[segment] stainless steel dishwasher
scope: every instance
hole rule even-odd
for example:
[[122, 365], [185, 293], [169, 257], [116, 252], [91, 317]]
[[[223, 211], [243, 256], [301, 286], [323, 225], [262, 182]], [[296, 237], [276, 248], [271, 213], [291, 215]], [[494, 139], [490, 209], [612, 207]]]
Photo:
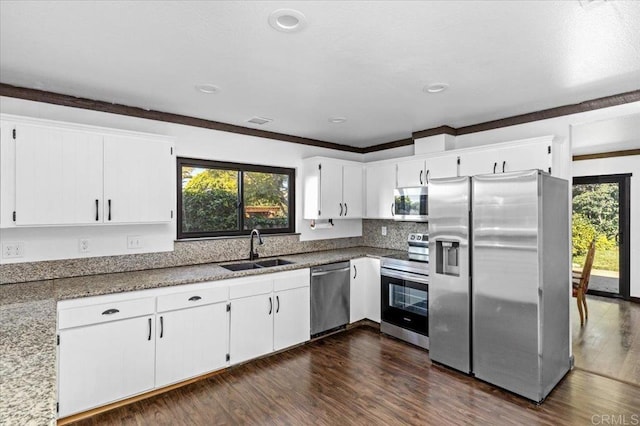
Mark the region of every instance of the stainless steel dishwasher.
[[350, 314], [350, 275], [349, 277], [350, 266], [350, 262], [339, 262], [311, 268], [311, 336], [313, 337], [348, 325]]

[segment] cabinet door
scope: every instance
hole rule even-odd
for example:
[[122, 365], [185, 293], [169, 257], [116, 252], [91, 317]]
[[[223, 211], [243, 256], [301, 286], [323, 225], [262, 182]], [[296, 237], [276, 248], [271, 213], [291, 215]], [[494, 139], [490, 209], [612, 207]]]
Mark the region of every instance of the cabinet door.
[[321, 162], [320, 179], [320, 202], [319, 209], [320, 211], [319, 218], [339, 218], [341, 215], [342, 194], [342, 166], [338, 164], [328, 161]]
[[86, 132], [29, 125], [18, 125], [16, 129], [16, 207], [16, 225], [43, 225], [94, 224], [102, 221], [103, 149], [102, 136]]
[[499, 153], [494, 149], [489, 148], [485, 150], [475, 151], [463, 153], [460, 156], [459, 176], [470, 176], [484, 174], [490, 174], [495, 172], [499, 172], [498, 163]]
[[394, 198], [393, 192], [395, 187], [395, 173], [396, 169], [395, 164], [383, 164], [385, 165], [366, 166], [366, 218], [372, 218], [389, 219], [393, 218], [394, 210], [393, 208]]
[[551, 161], [550, 144], [546, 143], [536, 143], [519, 146], [515, 146], [501, 149], [499, 153], [500, 155], [498, 168], [501, 173], [504, 166], [504, 172], [528, 170], [531, 169], [539, 169], [550, 173]]
[[156, 320], [156, 387], [160, 387], [222, 368], [226, 365], [226, 356], [228, 349], [228, 336], [229, 328], [227, 320], [226, 302], [158, 314]]
[[237, 299], [231, 301], [230, 324], [230, 359], [232, 365], [272, 352], [273, 346], [273, 314], [276, 310], [272, 294], [264, 295], [253, 296]]
[[274, 293], [275, 303], [273, 349], [278, 350], [302, 343], [310, 339], [310, 287], [302, 287], [294, 289], [276, 292]]
[[350, 324], [364, 319], [366, 316], [367, 306], [366, 283], [367, 267], [365, 258], [351, 260], [350, 283]]
[[365, 317], [370, 320], [379, 323], [381, 319], [381, 292], [380, 269], [380, 260], [373, 258], [364, 258], [362, 264], [362, 273], [361, 280], [363, 281], [363, 285], [366, 303], [366, 308]]
[[417, 186], [424, 185], [426, 181], [425, 176], [425, 160], [409, 160], [397, 163], [397, 183], [398, 187]]
[[439, 178], [454, 177], [458, 175], [458, 155], [449, 155], [445, 156], [442, 156], [426, 159], [426, 171], [425, 173], [427, 184], [430, 178]]
[[343, 217], [348, 218], [362, 218], [363, 212], [363, 168], [359, 165], [345, 165], [343, 168], [343, 193], [342, 198], [344, 209]]
[[171, 144], [166, 141], [133, 137], [106, 136], [104, 143], [104, 223], [142, 223], [169, 222], [171, 218], [175, 188], [175, 165]]
[[154, 387], [154, 365], [155, 343], [153, 332], [153, 322], [151, 317], [141, 317], [65, 330], [60, 331], [58, 380], [59, 416], [63, 417], [117, 400], [147, 391]]

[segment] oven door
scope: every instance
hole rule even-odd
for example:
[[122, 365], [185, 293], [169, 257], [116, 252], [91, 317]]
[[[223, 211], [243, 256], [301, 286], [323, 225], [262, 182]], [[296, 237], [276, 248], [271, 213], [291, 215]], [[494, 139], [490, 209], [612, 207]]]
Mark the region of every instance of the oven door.
[[385, 268], [381, 268], [381, 317], [382, 321], [410, 330], [428, 337], [428, 276], [414, 274]]

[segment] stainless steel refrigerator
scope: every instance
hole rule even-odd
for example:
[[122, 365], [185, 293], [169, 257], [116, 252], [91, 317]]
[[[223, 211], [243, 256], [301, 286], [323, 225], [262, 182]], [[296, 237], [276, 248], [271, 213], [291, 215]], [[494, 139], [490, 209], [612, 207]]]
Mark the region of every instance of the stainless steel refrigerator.
[[431, 180], [429, 191], [431, 275], [430, 280], [430, 357], [435, 361], [474, 375], [478, 378], [538, 402], [543, 400], [570, 368], [569, 341], [569, 314], [570, 282], [568, 182], [537, 170], [520, 172]]

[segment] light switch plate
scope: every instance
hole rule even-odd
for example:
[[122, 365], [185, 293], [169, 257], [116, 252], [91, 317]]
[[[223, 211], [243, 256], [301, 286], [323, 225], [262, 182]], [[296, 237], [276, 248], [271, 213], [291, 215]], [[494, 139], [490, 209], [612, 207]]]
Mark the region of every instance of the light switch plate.
[[387, 228], [386, 226], [382, 226], [381, 229], [381, 234], [382, 236], [386, 236], [387, 234]]

